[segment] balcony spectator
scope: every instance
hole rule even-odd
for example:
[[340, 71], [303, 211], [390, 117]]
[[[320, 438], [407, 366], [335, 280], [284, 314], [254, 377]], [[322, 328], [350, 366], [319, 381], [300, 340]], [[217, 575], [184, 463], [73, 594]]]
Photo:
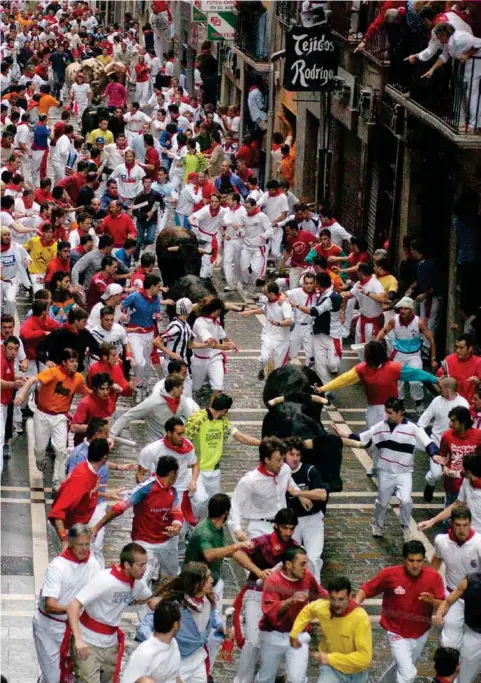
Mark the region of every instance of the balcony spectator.
[[265, 110], [265, 98], [257, 82], [249, 88], [249, 90], [247, 102], [250, 116], [255, 127], [261, 129], [263, 132], [267, 127], [267, 114]]

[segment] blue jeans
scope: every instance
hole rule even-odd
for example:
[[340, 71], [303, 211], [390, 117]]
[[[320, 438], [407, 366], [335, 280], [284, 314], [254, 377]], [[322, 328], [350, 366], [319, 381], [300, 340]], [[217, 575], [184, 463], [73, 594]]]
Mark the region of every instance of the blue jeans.
[[140, 255], [141, 247], [144, 246], [151, 245], [154, 243], [157, 224], [156, 222], [152, 223], [141, 219], [137, 219], [137, 244], [136, 249], [134, 255], [134, 260], [138, 260]]
[[368, 679], [368, 670], [354, 674], [344, 674], [328, 665], [320, 666], [318, 682], [316, 683], [367, 683]]
[[175, 211], [175, 225], [177, 226], [187, 228], [185, 229], [190, 230], [191, 228], [187, 215], [177, 213], [177, 211]]

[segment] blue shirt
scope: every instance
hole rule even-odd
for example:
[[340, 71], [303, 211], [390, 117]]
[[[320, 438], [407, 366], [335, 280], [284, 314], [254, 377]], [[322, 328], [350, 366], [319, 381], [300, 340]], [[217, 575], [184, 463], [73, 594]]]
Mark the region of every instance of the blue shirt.
[[154, 314], [160, 313], [160, 300], [157, 295], [152, 302], [139, 291], [129, 295], [122, 303], [122, 309], [131, 311], [129, 327], [154, 328], [155, 323]]
[[[89, 444], [85, 439], [83, 442], [74, 448], [67, 462], [66, 469], [67, 476], [81, 463], [87, 461]], [[99, 485], [99, 492], [105, 492], [107, 488], [109, 476], [109, 468], [107, 462], [98, 469]], [[105, 501], [105, 498], [99, 495], [98, 503]]]
[[37, 149], [48, 149], [48, 140], [50, 136], [51, 132], [49, 128], [45, 125], [40, 124], [35, 126], [33, 130], [33, 144], [36, 145]]
[[[225, 179], [235, 188], [237, 188], [242, 197], [244, 198], [248, 195], [248, 190], [243, 182], [240, 177], [233, 173], [232, 173], [227, 177], [226, 175]], [[216, 190], [220, 191], [222, 184], [223, 176], [219, 176], [215, 179], [214, 183]]]
[[175, 190], [176, 192], [175, 186], [171, 182], [167, 182], [163, 184], [156, 182], [152, 183], [152, 190], [157, 192], [165, 198], [170, 198]]
[[117, 249], [114, 252], [115, 257], [119, 260], [123, 262], [127, 267], [128, 268], [130, 268], [132, 263], [132, 255], [129, 256], [126, 252], [124, 247]]

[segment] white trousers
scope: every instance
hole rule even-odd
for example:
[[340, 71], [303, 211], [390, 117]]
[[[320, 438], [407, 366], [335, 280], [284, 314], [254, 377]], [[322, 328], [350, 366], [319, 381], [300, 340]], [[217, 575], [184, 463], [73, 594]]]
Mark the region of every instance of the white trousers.
[[36, 460], [42, 462], [45, 457], [45, 452], [50, 439], [51, 439], [55, 454], [55, 461], [53, 475], [53, 482], [58, 484], [65, 479], [66, 475], [67, 450], [68, 428], [68, 418], [63, 414], [51, 415], [36, 409], [33, 416], [35, 437], [35, 442], [34, 451]]
[[53, 160], [52, 161], [52, 165], [54, 176], [54, 185], [56, 185], [61, 179], [65, 177], [65, 166], [60, 162]]
[[281, 258], [281, 247], [283, 235], [283, 229], [279, 227], [274, 227], [273, 229], [274, 233], [269, 242], [270, 252], [270, 257], [277, 259]]
[[444, 618], [444, 625], [441, 636], [441, 645], [444, 647], [450, 647], [461, 651], [463, 639], [464, 625], [464, 599], [458, 599], [449, 609]]
[[196, 502], [195, 509], [196, 518], [201, 519], [207, 517], [208, 509], [208, 501], [215, 493], [223, 493], [221, 481], [221, 470], [219, 469], [209, 471], [201, 471], [199, 475], [198, 486], [202, 486], [205, 492], [202, 498], [202, 502]]
[[[105, 535], [105, 525], [97, 534], [93, 542], [91, 542], [91, 549], [95, 557], [100, 565], [101, 569], [105, 569], [105, 563], [103, 551]], [[107, 511], [107, 501], [103, 500], [98, 503], [90, 520], [89, 525], [92, 528], [98, 521], [103, 518]]]
[[273, 524], [270, 522], [262, 520], [251, 520], [247, 522], [247, 527], [246, 529], [249, 540], [257, 537], [263, 535], [273, 533], [274, 529]]
[[[356, 300], [353, 298], [348, 299], [345, 312], [345, 321], [343, 325], [343, 338], [349, 337], [351, 332], [351, 327], [355, 306]], [[360, 360], [363, 361], [363, 357], [360, 357]]]
[[433, 461], [432, 457], [430, 460], [430, 470], [426, 473], [425, 480], [428, 485], [435, 487], [438, 481], [442, 480], [443, 474], [443, 467], [439, 464]]
[[150, 82], [148, 80], [144, 82], [137, 82], [135, 90], [135, 100], [139, 103], [141, 107], [146, 104], [148, 100]]
[[243, 599], [243, 633], [245, 638], [245, 642], [240, 654], [238, 670], [233, 683], [252, 683], [254, 677], [256, 664], [259, 654], [259, 622], [263, 615], [262, 608], [262, 591], [247, 590]]
[[[420, 316], [424, 321], [431, 332], [436, 335], [438, 329], [440, 324], [443, 312], [444, 300], [443, 296], [431, 296], [430, 307], [426, 307], [426, 301], [422, 301], [420, 308]], [[429, 351], [430, 346], [429, 342], [424, 336], [423, 341], [423, 347]]]
[[36, 610], [32, 622], [34, 643], [40, 672], [39, 683], [59, 683], [60, 679], [60, 649], [65, 631], [65, 624], [55, 621], [46, 617]]
[[383, 528], [385, 516], [392, 495], [396, 495], [400, 502], [400, 508], [399, 521], [402, 526], [409, 526], [412, 507], [412, 472], [393, 473], [385, 471], [381, 469], [378, 473], [378, 489], [373, 518], [376, 525]]
[[3, 448], [5, 441], [5, 432], [7, 417], [8, 406], [0, 403], [0, 475], [3, 470], [4, 459], [3, 456]]
[[305, 351], [304, 365], [309, 365], [310, 359], [313, 355], [313, 347], [312, 324], [302, 324], [296, 323], [293, 330], [291, 331], [290, 340], [289, 358], [292, 359], [296, 358], [300, 351]]
[[257, 279], [263, 280], [265, 277], [267, 250], [265, 245], [257, 248], [252, 248], [242, 247], [240, 254], [240, 267], [242, 282], [246, 284], [252, 280], [254, 284]]
[[13, 315], [15, 316], [16, 312], [16, 300], [18, 292], [18, 282], [14, 280], [9, 281], [11, 282], [0, 281], [1, 291], [1, 298], [3, 313]]
[[473, 127], [481, 127], [481, 110], [480, 95], [481, 73], [481, 66], [479, 56], [480, 54], [479, 49], [475, 55], [477, 59], [469, 58], [465, 65], [464, 79], [466, 90], [466, 96], [468, 100], [466, 109], [469, 109], [469, 125]]
[[192, 378], [192, 387], [194, 392], [199, 391], [206, 379], [207, 379], [213, 391], [222, 391], [224, 387], [224, 381], [225, 375], [223, 357], [219, 354], [209, 359], [197, 357], [194, 353], [191, 360]]
[[[364, 327], [364, 342], [367, 343], [371, 341], [375, 340], [374, 327], [372, 323], [366, 323]], [[355, 343], [357, 344], [362, 343], [361, 324], [361, 317], [360, 315], [356, 323], [355, 334]], [[359, 357], [362, 363], [364, 359], [364, 350], [359, 351]]]
[[265, 368], [269, 361], [273, 364], [274, 369], [282, 367], [286, 364], [289, 357], [289, 348], [290, 344], [289, 339], [285, 341], [270, 338], [266, 332], [264, 331], [261, 336], [261, 345], [259, 361], [262, 368]]
[[471, 683], [481, 671], [481, 634], [477, 633], [467, 626], [465, 628], [462, 643], [460, 663], [460, 671], [457, 679], [458, 683]]
[[334, 339], [329, 335], [321, 333], [312, 336], [312, 341], [315, 363], [315, 370], [321, 381], [323, 386], [332, 380], [332, 375], [339, 373], [341, 358], [337, 353]]
[[31, 273], [30, 278], [32, 282], [33, 292], [34, 294], [41, 289], [45, 288], [45, 273], [42, 274], [32, 274]]
[[255, 679], [255, 683], [275, 683], [278, 670], [282, 663], [284, 663], [287, 677], [287, 683], [306, 683], [308, 679], [306, 675], [309, 655], [309, 651], [307, 643], [303, 643], [300, 648], [296, 649], [290, 646], [289, 637], [289, 633], [282, 633], [275, 631], [269, 632], [261, 631], [259, 640], [260, 648], [260, 667]]
[[391, 674], [395, 669], [396, 677], [396, 683], [414, 683], [417, 675], [417, 670], [415, 665], [419, 658], [423, 650], [428, 637], [429, 631], [419, 638], [406, 639], [394, 633], [387, 632], [387, 637], [391, 651], [392, 661], [389, 667], [382, 675], [378, 682], [381, 683], [385, 678], [387, 683], [391, 680]]
[[35, 187], [39, 187], [40, 183], [40, 169], [44, 155], [49, 150], [32, 150], [32, 159], [31, 163], [32, 175], [32, 183]]
[[181, 680], [190, 683], [207, 683], [207, 673], [205, 661], [207, 656], [207, 654], [204, 648], [201, 648], [185, 658], [181, 659], [181, 664], [179, 674]]
[[143, 386], [147, 380], [151, 366], [151, 356], [153, 345], [154, 332], [143, 333], [129, 332], [127, 335], [129, 343], [131, 347], [133, 356], [136, 364], [134, 368], [135, 376], [139, 382], [139, 386]]
[[[366, 425], [367, 429], [369, 429], [376, 424], [381, 421], [385, 418], [385, 410], [384, 405], [368, 405], [366, 409], [365, 417], [366, 421]], [[376, 468], [378, 460], [379, 452], [376, 446], [372, 445], [368, 450], [369, 454], [370, 454], [373, 461], [373, 467]]]
[[322, 511], [311, 515], [302, 516], [298, 518], [298, 523], [295, 529], [293, 537], [297, 542], [305, 548], [308, 558], [310, 570], [319, 582], [323, 563], [321, 558], [324, 544], [324, 516]]
[[140, 540], [136, 541], [147, 551], [147, 567], [143, 579], [150, 586], [151, 582], [159, 577], [161, 572], [168, 576], [175, 576], [180, 573], [179, 556], [179, 541], [178, 536], [167, 539], [164, 543], [153, 544]]
[[223, 265], [225, 278], [228, 286], [235, 286], [239, 279], [239, 262], [241, 250], [240, 240], [233, 238], [229, 239], [225, 238], [224, 242]]
[[291, 266], [289, 270], [289, 289], [291, 290], [299, 286], [299, 282], [301, 274], [306, 270], [306, 268]]
[[[401, 363], [401, 365], [419, 369], [423, 369], [423, 366], [420, 352], [409, 354], [400, 353], [396, 353], [394, 359], [397, 362]], [[422, 382], [410, 382], [409, 386], [411, 398], [415, 401], [419, 401], [423, 399], [424, 393]], [[398, 395], [400, 399], [404, 399], [404, 382], [401, 380], [398, 384]]]

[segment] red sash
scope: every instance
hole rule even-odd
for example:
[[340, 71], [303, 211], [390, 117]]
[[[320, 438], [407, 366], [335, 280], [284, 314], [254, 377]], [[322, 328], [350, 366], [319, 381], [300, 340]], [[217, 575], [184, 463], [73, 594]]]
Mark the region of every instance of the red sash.
[[369, 318], [361, 314], [360, 317], [360, 333], [361, 337], [360, 339], [361, 343], [366, 343], [365, 334], [365, 330], [366, 324], [372, 324], [373, 328], [373, 334], [374, 338], [382, 329], [384, 324], [384, 315], [382, 314], [376, 317]]

